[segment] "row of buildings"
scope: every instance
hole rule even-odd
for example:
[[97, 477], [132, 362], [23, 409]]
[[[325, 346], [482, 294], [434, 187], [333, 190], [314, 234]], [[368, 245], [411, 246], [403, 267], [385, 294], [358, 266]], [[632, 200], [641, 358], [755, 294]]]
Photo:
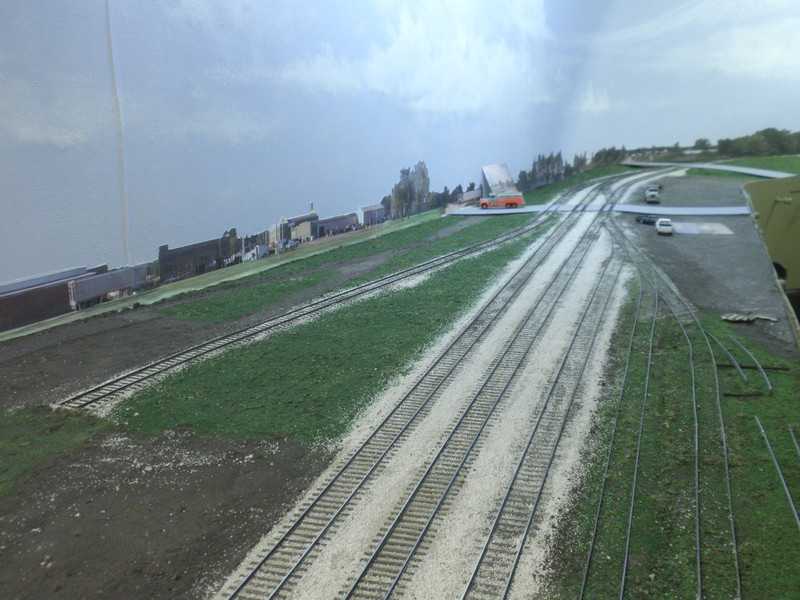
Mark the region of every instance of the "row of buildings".
[[6, 283], [0, 286], [0, 331], [23, 326], [136, 292], [147, 287], [204, 273], [246, 260], [254, 260], [275, 252], [288, 250], [303, 242], [377, 224], [385, 220], [384, 207], [379, 204], [361, 207], [355, 212], [328, 218], [321, 219], [311, 206], [308, 214], [282, 220], [259, 235], [259, 243], [243, 249], [241, 239], [229, 235], [172, 249], [167, 245], [160, 246], [158, 256], [158, 277], [148, 275], [148, 264], [111, 270], [105, 265], [92, 268], [78, 267]]
[[230, 238], [222, 237], [172, 249], [165, 245], [159, 248], [159, 276], [161, 283], [204, 273], [238, 262], [261, 258], [269, 254], [291, 249], [301, 243], [346, 232], [381, 223], [386, 218], [384, 205], [380, 204], [359, 207], [356, 212], [321, 219], [311, 203], [307, 214], [289, 218], [284, 218], [259, 235], [259, 243], [242, 249], [241, 242], [232, 244]]

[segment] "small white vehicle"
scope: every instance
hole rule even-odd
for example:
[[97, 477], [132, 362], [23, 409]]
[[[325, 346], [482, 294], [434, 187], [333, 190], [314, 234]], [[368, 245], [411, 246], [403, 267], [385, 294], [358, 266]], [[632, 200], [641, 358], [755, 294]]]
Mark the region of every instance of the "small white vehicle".
[[659, 218], [655, 223], [655, 227], [658, 234], [667, 235], [673, 235], [673, 225], [671, 219], [667, 218]]
[[645, 191], [645, 202], [648, 203], [656, 203], [656, 204], [660, 202], [659, 192], [659, 188], [656, 186], [648, 186]]

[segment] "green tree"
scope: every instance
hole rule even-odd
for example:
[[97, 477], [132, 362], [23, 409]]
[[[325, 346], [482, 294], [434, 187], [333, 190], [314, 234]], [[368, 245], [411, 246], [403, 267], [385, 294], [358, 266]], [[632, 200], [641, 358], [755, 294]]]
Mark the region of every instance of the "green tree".
[[400, 170], [400, 181], [393, 187], [391, 197], [391, 206], [393, 215], [403, 219], [407, 217], [415, 196], [414, 187], [410, 177], [410, 169], [406, 168]]
[[530, 187], [529, 186], [528, 174], [526, 170], [521, 170], [518, 176], [517, 185], [518, 189], [522, 191], [529, 191]]

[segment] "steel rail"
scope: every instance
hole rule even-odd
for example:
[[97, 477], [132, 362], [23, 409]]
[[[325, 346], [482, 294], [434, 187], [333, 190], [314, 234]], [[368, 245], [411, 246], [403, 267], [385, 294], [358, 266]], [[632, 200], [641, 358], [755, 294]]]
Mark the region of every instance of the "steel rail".
[[[496, 238], [437, 257], [370, 282], [329, 295], [261, 322], [212, 339], [124, 373], [88, 390], [83, 391], [57, 403], [60, 407], [83, 408], [157, 376], [178, 366], [205, 356], [220, 349], [274, 329], [295, 320], [309, 316], [331, 307], [394, 284], [404, 279], [442, 266], [524, 235], [529, 231], [547, 223], [557, 212], [551, 209], [543, 211], [534, 221]], [[588, 187], [603, 188], [625, 177], [617, 176], [606, 181], [585, 183], [567, 192], [569, 197]], [[545, 206], [552, 207], [558, 198], [554, 198]], [[99, 392], [100, 396], [85, 399]], [[152, 373], [144, 373], [152, 369], [158, 369]]]
[[[588, 307], [591, 303], [591, 298], [586, 309], [581, 317], [580, 323], [566, 352], [558, 371], [558, 373], [545, 400], [527, 444], [503, 499], [494, 520], [488, 536], [476, 563], [469, 581], [461, 597], [463, 600], [469, 593], [477, 576], [480, 567], [486, 555], [490, 543], [498, 528], [501, 516], [508, 503], [514, 483], [517, 479], [524, 463], [524, 459], [528, 452], [546, 410], [558, 383], [558, 380], [566, 364], [570, 352], [580, 331], [580, 327], [588, 311]], [[610, 262], [610, 259], [606, 264], [598, 283], [592, 293], [593, 298]], [[517, 555], [514, 561], [514, 570], [519, 559], [519, 555]], [[591, 343], [594, 344], [594, 336]], [[508, 590], [508, 586], [506, 586], [506, 594]], [[549, 465], [546, 471], [549, 472]], [[508, 580], [510, 582], [512, 575]], [[523, 535], [527, 536], [527, 532]], [[529, 528], [529, 523], [526, 532]]]
[[[665, 285], [685, 308], [699, 329], [703, 334], [713, 367], [715, 396], [723, 453], [725, 476], [726, 491], [728, 507], [728, 517], [730, 525], [737, 589], [737, 598], [742, 598], [742, 589], [741, 572], [738, 549], [738, 539], [735, 518], [733, 511], [732, 492], [730, 476], [729, 453], [722, 409], [719, 378], [719, 370], [714, 353], [709, 340], [713, 335], [704, 328], [695, 311], [677, 290], [673, 288], [670, 282], [662, 276], [658, 275]], [[639, 248], [620, 230], [617, 224], [619, 235], [635, 250], [645, 263], [649, 265], [655, 277], [657, 273], [651, 260], [645, 256]], [[675, 316], [675, 312], [671, 307], [669, 302], [664, 296], [664, 301]], [[731, 357], [733, 363], [738, 364], [735, 360]]]
[[[606, 311], [622, 269], [621, 262], [612, 283], [612, 288], [607, 296], [582, 365], [575, 381], [575, 385], [564, 412], [560, 427], [554, 443], [539, 487], [535, 494], [535, 499], [513, 561], [513, 566], [507, 577], [502, 597], [505, 600], [508, 596], [525, 545], [530, 534], [534, 517], [543, 494], [544, 487], [546, 483], [572, 407], [597, 337], [602, 325], [603, 317]], [[593, 301], [605, 273], [605, 269], [592, 293], [589, 304]], [[536, 431], [534, 430], [529, 439], [525, 453], [526, 455], [533, 442]], [[477, 572], [479, 565], [477, 565], [463, 598], [467, 594]], [[582, 325], [584, 319], [588, 313], [588, 308], [582, 316], [578, 328]], [[524, 454], [519, 464], [515, 479], [524, 462]], [[560, 377], [567, 358], [566, 355], [557, 377]], [[550, 391], [551, 396], [556, 387], [555, 382]], [[498, 513], [497, 521], [492, 531], [494, 533], [500, 514]], [[480, 562], [485, 556], [485, 550], [481, 555]], [[606, 264], [606, 268], [610, 265], [610, 261]], [[577, 335], [573, 338], [573, 342], [577, 339]], [[488, 549], [488, 541], [484, 548]], [[501, 510], [505, 507], [505, 500]], [[538, 421], [535, 429], [538, 429]]]
[[723, 344], [712, 334], [706, 330], [705, 331], [706, 335], [712, 339], [723, 351], [730, 361], [733, 366], [737, 371], [744, 382], [747, 382], [748, 380], [746, 375], [741, 367], [738, 362]]
[[650, 333], [650, 340], [644, 382], [642, 406], [640, 416], [637, 439], [637, 447], [634, 462], [634, 470], [633, 474], [626, 532], [626, 540], [619, 599], [623, 600], [625, 591], [629, 558], [636, 489], [638, 475], [644, 424], [644, 420], [647, 404], [647, 398], [652, 360], [652, 342], [658, 315], [659, 297], [660, 296], [655, 278], [652, 284], [654, 288], [654, 295], [653, 318]]
[[586, 561], [584, 568], [578, 600], [583, 600], [588, 582], [590, 567], [596, 542], [600, 516], [603, 508], [606, 488], [612, 455], [615, 443], [621, 409], [630, 368], [633, 343], [641, 310], [644, 282], [641, 272], [639, 272], [639, 290], [637, 303], [630, 334], [625, 365], [613, 424], [611, 436], [602, 479], [602, 484]]
[[[436, 393], [460, 364], [461, 359], [474, 347], [491, 325], [527, 284], [535, 273], [535, 266], [521, 283], [517, 284], [517, 288], [469, 345], [407, 422], [390, 442], [358, 484], [344, 501], [271, 593], [268, 598], [273, 598], [286, 583], [293, 573], [306, 558], [322, 536], [328, 531], [334, 522], [376, 469]], [[229, 597], [230, 600], [236, 597], [280, 546], [297, 527], [374, 438], [434, 369], [441, 363], [448, 353], [470, 330], [466, 329], [448, 347], [435, 362], [420, 378], [409, 393], [401, 400], [352, 456], [295, 521], [288, 531], [279, 539]], [[563, 235], [548, 248], [542, 257], [537, 256], [538, 251], [522, 266], [517, 271], [489, 301], [475, 320], [479, 320], [481, 316], [514, 280], [521, 273], [529, 266], [530, 262], [537, 258], [536, 267], [551, 254], [563, 237]], [[542, 249], [568, 221], [564, 220], [550, 232], [549, 237], [543, 241]]]
[[768, 389], [768, 390], [772, 390], [772, 386], [766, 373], [760, 364], [750, 351], [746, 349], [743, 345], [734, 338], [728, 334], [727, 338], [729, 339], [751, 359], [758, 370], [762, 376]]
[[[262, 559], [250, 572], [244, 581], [240, 583], [240, 584], [230, 597], [233, 598], [237, 596], [251, 579], [255, 576], [263, 565], [270, 557], [280, 544], [282, 540], [294, 530], [300, 523], [305, 515], [307, 515], [317, 501], [325, 494], [325, 490], [323, 490], [312, 503], [295, 522], [290, 529], [275, 545], [267, 556], [262, 558]], [[592, 182], [583, 186], [571, 190], [567, 195], [568, 197], [572, 197], [586, 187], [590, 187], [594, 188], [589, 195], [576, 206], [592, 202], [601, 192], [607, 194], [606, 190], [610, 185], [623, 178], [616, 177], [598, 184], [597, 182]], [[330, 519], [323, 532], [315, 536], [314, 540], [306, 550], [300, 560], [297, 561], [292, 569], [293, 570], [297, 567], [302, 560], [307, 556], [311, 549], [319, 540], [333, 522], [338, 514], [344, 509], [344, 505], [348, 503], [350, 498], [355, 494], [351, 493], [336, 513], [333, 518]], [[361, 449], [357, 451], [344, 467], [342, 467], [338, 474], [334, 478], [334, 479], [328, 482], [326, 489], [330, 488], [333, 484], [338, 476], [347, 469], [347, 465], [351, 463], [356, 458], [358, 454], [369, 442], [369, 440], [363, 444]], [[555, 232], [561, 229], [570, 219], [566, 219], [560, 223], [556, 229], [552, 231], [550, 236], [543, 241], [543, 246], [547, 243], [549, 239], [555, 237]], [[286, 578], [283, 579], [278, 588], [275, 588], [270, 596], [270, 598], [274, 596], [280, 588], [285, 582]], [[376, 430], [370, 438], [372, 438], [391, 416], [390, 414]], [[378, 459], [376, 462], [380, 462], [392, 445], [390, 445]], [[356, 491], [361, 488], [368, 476], [365, 476], [359, 484], [359, 486]], [[399, 439], [402, 432], [401, 430], [400, 434], [396, 435], [392, 443], [393, 444]], [[409, 419], [409, 424], [416, 416], [419, 410]], [[557, 243], [547, 251], [548, 256], [550, 253]], [[402, 400], [395, 409], [396, 411], [403, 402]], [[525, 226], [529, 229], [533, 228], [529, 226]], [[370, 473], [374, 471], [374, 469], [370, 469]], [[625, 184], [626, 187], [632, 184]], [[510, 284], [510, 279], [509, 281], [506, 285]], [[428, 370], [430, 371], [434, 368], [432, 368]], [[442, 378], [445, 379], [446, 375]], [[434, 391], [431, 396], [436, 392]], [[520, 285], [524, 286], [524, 283]], [[486, 327], [489, 327], [488, 323]], [[511, 300], [510, 298], [507, 302]], [[457, 339], [454, 343], [458, 341]], [[521, 269], [525, 267], [521, 267]], [[502, 292], [498, 292], [498, 294]], [[464, 354], [466, 354], [465, 350]]]
[[[701, 544], [700, 507], [700, 476], [699, 453], [699, 422], [697, 406], [697, 389], [694, 350], [692, 342], [684, 326], [676, 312], [668, 300], [663, 296], [663, 292], [659, 292], [664, 300], [664, 304], [672, 315], [679, 327], [688, 346], [691, 381], [691, 386], [693, 421], [694, 469], [695, 479], [694, 483], [695, 501], [695, 553], [697, 590], [696, 597], [702, 600], [702, 567]], [[716, 376], [716, 361], [711, 353], [712, 363], [715, 367], [714, 372]], [[654, 278], [659, 276], [651, 263], [651, 268], [654, 274]]]
[[[358, 450], [356, 450], [348, 461], [295, 521], [288, 531], [276, 542], [272, 548], [249, 573], [229, 597], [231, 599], [239, 595], [246, 586], [280, 546], [331, 488], [336, 481], [357, 458], [370, 442], [377, 435], [392, 416], [404, 403], [419, 385], [424, 382], [427, 376], [447, 354], [454, 345], [470, 330], [466, 327], [464, 332], [445, 350], [436, 362], [420, 379], [411, 390], [395, 407]], [[379, 464], [421, 411], [422, 405], [408, 421], [403, 428], [393, 439], [359, 483], [357, 487], [345, 500], [326, 524], [323, 531], [318, 534], [268, 597], [272, 598], [285, 584], [291, 575], [319, 541], [323, 534], [327, 531], [355, 494], [364, 485], [370, 474], [374, 472]], [[462, 354], [462, 358], [475, 343], [492, 322], [526, 284], [533, 275], [533, 270], [518, 287], [516, 291], [506, 300], [504, 305], [487, 324], [479, 335]], [[487, 304], [487, 308], [500, 295], [537, 255], [538, 249], [527, 263], [521, 266]], [[552, 239], [556, 237], [556, 233], [565, 225], [566, 219], [556, 227], [543, 242], [541, 249]], [[563, 233], [546, 251], [544, 256], [539, 259], [537, 265], [541, 263], [553, 250], [563, 238]], [[436, 390], [429, 394], [424, 405], [432, 398]], [[458, 360], [450, 369], [451, 373], [459, 365]], [[436, 387], [443, 385], [449, 372]], [[481, 317], [480, 313], [475, 321]]]
[[798, 444], [798, 441], [793, 428], [790, 425], [788, 428], [793, 441], [793, 443], [798, 454], [799, 459], [800, 457], [800, 444]]
[[[550, 220], [554, 213], [542, 213], [543, 217], [513, 231], [494, 239], [443, 255], [378, 279], [324, 297], [270, 318], [264, 321], [206, 341], [125, 373], [96, 386], [83, 391], [59, 402], [60, 407], [81, 403], [75, 408], [82, 408], [183, 364], [220, 349], [258, 335], [285, 324], [314, 314], [328, 308], [387, 287], [405, 279], [440, 267], [522, 236]], [[107, 389], [107, 393], [80, 403], [82, 399]], [[153, 373], [144, 374], [147, 370], [163, 368]], [[138, 379], [133, 379], [139, 375], [144, 375]]]
[[[664, 304], [673, 316], [679, 327], [688, 345], [689, 353], [689, 361], [691, 376], [692, 406], [693, 414], [695, 488], [695, 539], [696, 561], [697, 595], [698, 600], [702, 599], [702, 570], [701, 547], [700, 504], [700, 479], [699, 444], [699, 423], [697, 405], [697, 390], [694, 347], [685, 327], [669, 302], [664, 298]], [[712, 352], [712, 364], [716, 364]]]
[[[461, 430], [461, 425], [470, 413], [470, 409], [475, 405], [494, 374], [498, 369], [522, 330], [522, 328], [510, 343], [504, 349], [491, 372], [485, 379], [479, 390], [475, 393], [470, 405], [464, 412], [439, 450], [419, 479], [413, 490], [400, 509], [360, 573], [345, 595], [345, 600], [351, 598], [384, 547], [414, 500], [420, 492], [424, 483], [455, 436]], [[477, 433], [473, 434], [473, 441], [464, 453], [464, 458], [457, 468], [446, 489], [450, 489], [458, 474], [463, 468], [466, 459], [470, 454], [500, 402], [505, 398], [506, 392], [520, 368], [523, 359], [520, 359], [483, 419]], [[527, 355], [566, 290], [569, 283], [588, 252], [589, 244], [583, 253], [550, 307], [523, 354], [523, 358]], [[539, 303], [535, 306], [524, 321], [528, 323], [535, 313]], [[560, 273], [569, 261], [567, 260], [559, 271]]]
[[[566, 364], [573, 347], [579, 335], [586, 316], [600, 286], [604, 279], [606, 271], [611, 263], [610, 258], [601, 274], [578, 324], [575, 333], [562, 361], [556, 377], [546, 398], [535, 425], [510, 483], [478, 560], [462, 597], [466, 598], [478, 572], [480, 566], [486, 555], [490, 542], [496, 531], [502, 514], [508, 503], [514, 484], [518, 478], [532, 444]], [[536, 500], [520, 546], [520, 553], [530, 529], [530, 525], [537, 506], [565, 426], [566, 420], [593, 347], [602, 321], [602, 316], [606, 310], [622, 268], [621, 263], [612, 283], [612, 289], [607, 297], [595, 330], [565, 413], [561, 428], [553, 447], [553, 451], [544, 474]], [[396, 577], [385, 598], [389, 597], [408, 566], [414, 554], [418, 549], [423, 537], [432, 523], [435, 513], [429, 519], [425, 528], [419, 536], [415, 545], [405, 562], [401, 571]], [[519, 559], [519, 551], [514, 562], [514, 571]], [[437, 511], [444, 500], [444, 496], [436, 507]], [[508, 580], [510, 585], [513, 574], [513, 570]], [[506, 592], [503, 597], [507, 596], [508, 586], [506, 586]]]
[[757, 415], [755, 419], [759, 429], [764, 439], [780, 480], [785, 493], [794, 518], [798, 526], [798, 530], [800, 530], [800, 517], [785, 480], [781, 469], [766, 433]]

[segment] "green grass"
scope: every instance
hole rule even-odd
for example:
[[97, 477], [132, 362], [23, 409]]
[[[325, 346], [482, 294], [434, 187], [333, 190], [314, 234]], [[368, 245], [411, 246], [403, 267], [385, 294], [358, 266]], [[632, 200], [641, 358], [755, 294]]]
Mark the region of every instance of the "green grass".
[[314, 269], [318, 269], [337, 261], [357, 260], [378, 254], [385, 251], [397, 249], [409, 244], [417, 243], [424, 239], [435, 235], [452, 224], [452, 220], [436, 218], [416, 221], [409, 219], [406, 226], [380, 236], [360, 239], [356, 242], [350, 241], [339, 244], [333, 243], [323, 251], [314, 253], [301, 258], [304, 248], [286, 253], [280, 256], [296, 257], [296, 260], [286, 260], [280, 264], [247, 276], [230, 281], [223, 281], [213, 286], [197, 290], [188, 291], [176, 297], [176, 299], [188, 299], [219, 290], [225, 290], [262, 281], [299, 274]]
[[[537, 215], [533, 214], [504, 215], [502, 218], [486, 217], [476, 224], [461, 230], [449, 236], [409, 249], [388, 261], [375, 271], [360, 278], [353, 283], [357, 284], [372, 280], [409, 268], [426, 261], [483, 242], [494, 239], [512, 230], [525, 225], [534, 220]], [[464, 217], [447, 217], [447, 219], [458, 219]]]
[[0, 494], [5, 494], [36, 470], [45, 466], [61, 454], [69, 451], [82, 443], [105, 426], [101, 421], [76, 412], [58, 411], [44, 407], [29, 409], [20, 409], [0, 414]]
[[[800, 497], [800, 462], [786, 427], [800, 425], [800, 364], [779, 360], [757, 344], [734, 335], [765, 364], [789, 370], [769, 371], [775, 388], [768, 394], [756, 371], [750, 371], [750, 381], [744, 385], [732, 369], [721, 369], [721, 393], [765, 393], [761, 396], [720, 396], [729, 448], [732, 494], [745, 598], [792, 598], [800, 586], [800, 539], [786, 499], [753, 417], [758, 414], [768, 432], [796, 502]], [[690, 372], [687, 368], [688, 344], [672, 317], [662, 316], [657, 323], [653, 365], [649, 387], [625, 597], [658, 597], [693, 598], [696, 589], [695, 556], [694, 439]], [[695, 351], [700, 451], [700, 514], [703, 593], [706, 598], [734, 598], [736, 587], [722, 448], [711, 361], [700, 331], [692, 324], [685, 326]], [[644, 309], [637, 331], [608, 479], [586, 598], [605, 598], [619, 595], [628, 511], [645, 370], [650, 317]], [[583, 455], [587, 473], [575, 496], [575, 502], [561, 524], [554, 563], [560, 598], [576, 598], [586, 559], [619, 392], [618, 388], [598, 413], [590, 437], [598, 443]], [[626, 349], [634, 307], [628, 303], [612, 346]], [[733, 330], [716, 315], [704, 315], [703, 325], [721, 340]], [[619, 352], [610, 368], [609, 381], [620, 381], [625, 358]], [[726, 363], [716, 346], [717, 362]]]
[[186, 428], [204, 435], [267, 438], [289, 438], [307, 442], [335, 439], [341, 435], [361, 408], [380, 391], [387, 381], [420, 355], [424, 347], [444, 331], [509, 261], [518, 255], [531, 241], [527, 240], [512, 242], [474, 259], [464, 260], [444, 269], [413, 288], [360, 302], [260, 342], [187, 368], [120, 405], [112, 414], [113, 419], [133, 429], [152, 434], [175, 428]]
[[[321, 254], [234, 282], [226, 282], [203, 292], [199, 299], [159, 310], [165, 316], [211, 322], [225, 322], [251, 313], [271, 303], [276, 302], [296, 292], [310, 287], [330, 276], [332, 271], [306, 273], [309, 269], [320, 268], [334, 261], [364, 258], [388, 250], [398, 250], [407, 245], [411, 245], [376, 270], [361, 277], [347, 285], [364, 283], [418, 264], [425, 261], [496, 237], [532, 221], [537, 215], [521, 214], [481, 220], [454, 233], [426, 243], [418, 243], [436, 235], [464, 217], [453, 216], [428, 222], [370, 241]], [[274, 277], [278, 275], [289, 278], [257, 284], [266, 277]], [[198, 295], [193, 293], [183, 297], [190, 299]], [[208, 295], [223, 289], [224, 293]]]
[[687, 169], [687, 176], [719, 177], [731, 179], [742, 179], [748, 181], [758, 180], [758, 178], [740, 173], [710, 169], [694, 168]]
[[221, 294], [211, 294], [197, 300], [158, 310], [161, 315], [177, 318], [219, 323], [229, 321], [254, 312], [267, 305], [275, 303], [295, 293], [307, 289], [332, 276], [335, 272], [331, 269], [294, 276], [267, 283], [252, 285], [239, 285]]
[[[800, 428], [800, 367], [796, 361], [781, 360], [761, 346], [734, 332], [743, 330], [746, 326], [736, 329], [714, 316], [704, 318], [704, 326], [722, 341], [730, 333], [750, 350], [763, 365], [789, 370], [767, 370], [774, 390], [768, 392], [757, 370], [747, 369], [748, 383], [743, 382], [733, 369], [723, 369], [721, 383], [724, 394], [756, 393], [763, 396], [724, 396], [723, 401], [728, 438], [734, 501], [734, 513], [739, 534], [739, 547], [742, 564], [743, 596], [753, 598], [795, 598], [800, 586], [800, 533], [790, 511], [789, 505], [763, 439], [755, 422], [755, 416], [759, 417], [768, 435], [796, 504], [800, 501], [800, 461], [788, 431], [790, 425], [798, 432]], [[752, 365], [751, 361], [728, 341], [727, 346], [742, 365]], [[719, 358], [718, 362], [727, 363], [727, 358]]]
[[736, 165], [749, 167], [769, 169], [797, 174], [800, 174], [800, 156], [796, 155], [789, 155], [787, 156], [778, 156], [750, 157], [730, 160], [725, 162], [724, 164]]

